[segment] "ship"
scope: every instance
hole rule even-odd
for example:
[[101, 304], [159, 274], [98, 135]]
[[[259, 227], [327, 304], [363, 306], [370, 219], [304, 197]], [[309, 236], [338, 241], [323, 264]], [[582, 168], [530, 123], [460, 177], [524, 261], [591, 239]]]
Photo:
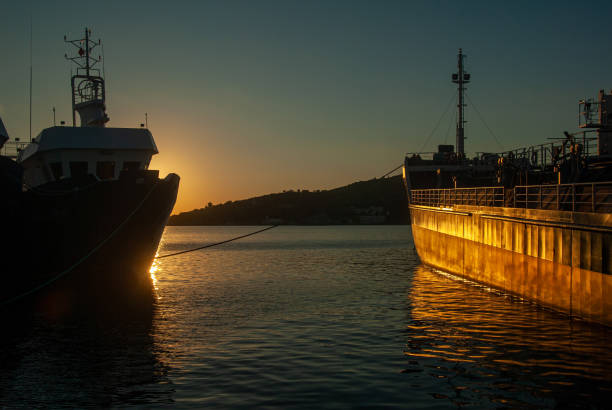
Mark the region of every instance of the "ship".
[[[159, 178], [159, 171], [149, 169], [151, 157], [159, 152], [151, 133], [144, 123], [140, 128], [106, 128], [109, 118], [106, 112], [106, 93], [104, 76], [99, 67], [101, 41], [91, 40], [91, 30], [85, 28], [84, 37], [76, 40], [63, 39], [75, 53], [65, 57], [77, 66], [71, 77], [72, 103], [72, 125], [60, 124], [44, 129], [30, 141], [11, 140], [4, 125], [0, 119], [0, 189], [0, 210], [4, 219], [2, 241], [2, 285], [0, 289], [0, 307], [8, 307], [20, 302], [35, 300], [44, 308], [81, 303], [116, 304], [123, 295], [131, 299], [134, 295], [150, 293], [151, 283], [150, 268], [166, 224], [176, 200], [180, 177], [172, 173], [163, 178]], [[77, 113], [81, 122], [77, 126]]]
[[472, 158], [467, 157], [464, 150], [465, 130], [465, 92], [472, 75], [465, 71], [463, 51], [459, 49], [456, 73], [452, 73], [452, 82], [457, 85], [456, 145], [440, 145], [435, 153], [406, 153], [403, 167], [403, 179], [406, 190], [414, 245], [423, 264], [499, 290], [572, 317], [612, 327], [612, 94], [600, 89], [597, 97], [579, 100], [579, 130], [572, 133], [565, 131], [563, 135], [542, 144], [501, 152], [478, 153]]

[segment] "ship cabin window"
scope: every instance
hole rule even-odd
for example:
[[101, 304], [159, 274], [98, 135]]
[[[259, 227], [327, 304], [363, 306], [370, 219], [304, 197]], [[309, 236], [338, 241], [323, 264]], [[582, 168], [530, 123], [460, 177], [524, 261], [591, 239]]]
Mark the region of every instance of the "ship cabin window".
[[69, 163], [70, 173], [71, 177], [74, 178], [82, 178], [87, 176], [88, 174], [88, 163], [85, 161], [73, 161]]
[[115, 165], [115, 161], [98, 161], [96, 169], [96, 174], [99, 178], [103, 180], [108, 179], [113, 179], [114, 177]]
[[63, 172], [62, 163], [60, 162], [49, 163], [49, 165], [53, 176], [56, 181], [60, 180], [63, 176]]
[[138, 161], [125, 161], [123, 164], [123, 171], [135, 171], [139, 169], [140, 167], [140, 162]]

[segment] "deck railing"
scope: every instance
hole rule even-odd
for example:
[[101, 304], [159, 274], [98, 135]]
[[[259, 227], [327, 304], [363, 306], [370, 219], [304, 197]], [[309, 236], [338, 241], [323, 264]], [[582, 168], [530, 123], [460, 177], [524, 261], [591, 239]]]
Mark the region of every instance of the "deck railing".
[[30, 142], [26, 142], [10, 140], [5, 143], [0, 149], [0, 155], [8, 157], [14, 159], [16, 159], [18, 155]]
[[477, 188], [436, 189], [429, 189], [411, 190], [411, 204], [445, 207], [447, 206], [458, 205], [500, 206], [504, 206], [504, 187], [479, 187]]
[[440, 207], [450, 207], [454, 205], [467, 205], [537, 209], [560, 210], [587, 212], [600, 212], [607, 213], [612, 212], [612, 182], [600, 182], [598, 183], [586, 183], [547, 185], [518, 186], [508, 189], [501, 187], [487, 187], [444, 189], [414, 189], [410, 191], [410, 200], [411, 204]]

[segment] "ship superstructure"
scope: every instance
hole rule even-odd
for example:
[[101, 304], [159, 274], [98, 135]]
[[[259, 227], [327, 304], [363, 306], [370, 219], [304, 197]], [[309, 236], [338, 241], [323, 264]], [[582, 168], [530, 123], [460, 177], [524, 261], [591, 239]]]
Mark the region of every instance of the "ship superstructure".
[[[65, 56], [76, 65], [76, 73], [71, 77], [72, 99], [72, 126], [58, 126], [45, 129], [26, 147], [20, 151], [17, 159], [24, 167], [24, 183], [31, 188], [66, 179], [83, 179], [90, 175], [100, 180], [118, 180], [122, 171], [148, 169], [152, 155], [159, 153], [150, 130], [143, 128], [105, 128], [109, 118], [106, 112], [106, 101], [105, 82], [97, 66], [101, 59], [101, 55], [93, 55], [101, 41], [94, 42], [90, 38], [91, 32], [86, 28], [84, 38], [77, 40], [64, 40], [77, 49], [75, 56]], [[80, 126], [75, 125], [77, 113], [80, 120]]]

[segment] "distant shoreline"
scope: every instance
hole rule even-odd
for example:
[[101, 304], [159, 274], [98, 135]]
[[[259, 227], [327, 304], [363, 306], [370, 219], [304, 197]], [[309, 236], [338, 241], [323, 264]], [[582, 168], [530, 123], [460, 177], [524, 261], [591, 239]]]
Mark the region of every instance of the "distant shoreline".
[[172, 215], [168, 222], [168, 226], [239, 226], [282, 225], [305, 226], [366, 225], [409, 225], [407, 201], [403, 184], [400, 176], [358, 182], [331, 190], [314, 191], [302, 190], [293, 190], [215, 205], [211, 203], [203, 208]]

